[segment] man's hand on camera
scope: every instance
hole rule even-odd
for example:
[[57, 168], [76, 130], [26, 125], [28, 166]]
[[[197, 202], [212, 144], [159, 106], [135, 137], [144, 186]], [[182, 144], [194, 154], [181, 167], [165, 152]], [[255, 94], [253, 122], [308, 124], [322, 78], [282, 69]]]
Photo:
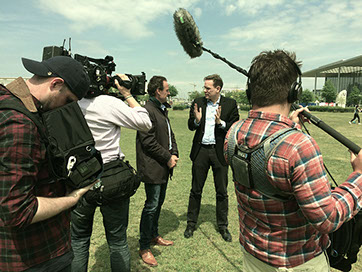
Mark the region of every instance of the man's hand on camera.
[[[130, 89], [126, 89], [125, 87], [120, 85], [117, 79], [115, 79], [115, 84], [117, 87], [117, 88], [124, 97], [127, 97], [131, 95]], [[128, 75], [122, 74], [117, 74], [117, 76], [121, 78], [123, 80], [128, 80], [130, 79], [126, 76]]]

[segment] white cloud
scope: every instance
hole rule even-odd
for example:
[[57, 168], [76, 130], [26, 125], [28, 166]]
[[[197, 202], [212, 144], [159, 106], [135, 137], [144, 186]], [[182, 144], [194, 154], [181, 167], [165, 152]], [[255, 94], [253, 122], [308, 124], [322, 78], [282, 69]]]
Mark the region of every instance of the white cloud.
[[244, 0], [219, 0], [219, 3], [223, 6], [225, 6], [225, 11], [227, 15], [230, 15], [239, 10], [247, 14], [251, 15], [256, 14], [262, 10], [266, 8], [278, 6], [283, 4], [287, 0], [260, 0], [256, 1]]
[[104, 0], [101, 1], [97, 0], [65, 0], [61, 1], [55, 0], [38, 0], [40, 7], [46, 12], [51, 12], [62, 15], [69, 20], [73, 29], [80, 32], [86, 30], [101, 26], [122, 34], [130, 38], [145, 38], [154, 34], [149, 24], [160, 16], [166, 14], [172, 14], [178, 7], [182, 7], [186, 8], [198, 2], [200, 0], [183, 0], [179, 1], [173, 0], [124, 0], [120, 1]]
[[200, 8], [195, 8], [193, 14], [195, 18], [200, 18], [202, 14], [202, 9]]
[[[347, 43], [357, 43], [362, 42], [362, 35], [355, 35], [355, 33], [360, 33], [360, 19], [362, 15], [362, 4], [358, 4], [352, 1], [338, 2], [332, 0], [321, 2], [314, 1], [314, 5], [301, 1], [288, 4], [282, 7], [278, 6], [278, 11], [270, 9], [269, 5], [278, 5], [282, 1], [277, 0], [266, 3], [266, 1], [258, 1], [259, 5], [253, 9], [259, 13], [252, 16], [248, 14], [251, 18], [243, 21], [243, 25], [236, 26], [228, 31], [223, 37], [233, 49], [244, 48], [248, 44], [257, 44], [258, 48], [263, 50], [277, 48], [284, 48], [299, 52], [314, 52], [322, 48], [329, 50], [340, 47], [344, 48]], [[247, 1], [237, 1], [239, 12], [246, 13], [248, 9], [242, 9], [242, 6], [249, 8]], [[229, 7], [225, 7], [226, 13]], [[347, 52], [343, 52], [345, 56]], [[228, 2], [228, 0], [222, 2]]]
[[225, 11], [226, 9], [226, 14], [229, 15], [231, 15], [237, 8], [235, 5], [231, 4], [230, 4], [226, 6]]
[[177, 51], [168, 51], [165, 53], [169, 56], [173, 56], [171, 57], [175, 56], [178, 56], [179, 54], [179, 52]]
[[[87, 55], [88, 55], [94, 56], [92, 55], [100, 56], [105, 56], [111, 53], [105, 50], [100, 41], [94, 40], [79, 40], [81, 41], [77, 41], [79, 45], [78, 49], [79, 48], [86, 48]], [[82, 54], [80, 53], [79, 53], [80, 55]]]

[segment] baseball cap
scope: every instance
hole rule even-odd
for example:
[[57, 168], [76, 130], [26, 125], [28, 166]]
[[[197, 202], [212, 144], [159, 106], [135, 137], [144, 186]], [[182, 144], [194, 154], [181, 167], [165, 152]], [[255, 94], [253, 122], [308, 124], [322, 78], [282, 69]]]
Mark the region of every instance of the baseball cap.
[[46, 77], [59, 77], [63, 79], [69, 88], [71, 92], [75, 94], [79, 99], [83, 98], [89, 89], [90, 81], [89, 77], [86, 71], [81, 63], [70, 57], [66, 56], [57, 56], [41, 61], [41, 62], [25, 58], [22, 58], [22, 62], [26, 70], [36, 75]]

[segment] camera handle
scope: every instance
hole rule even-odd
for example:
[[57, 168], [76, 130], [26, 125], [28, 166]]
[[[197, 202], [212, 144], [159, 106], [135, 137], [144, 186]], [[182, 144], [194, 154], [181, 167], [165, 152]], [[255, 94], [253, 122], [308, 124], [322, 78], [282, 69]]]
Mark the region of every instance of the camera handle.
[[113, 81], [112, 87], [117, 88], [114, 82], [115, 78], [118, 81], [119, 85], [125, 87], [125, 88], [130, 90], [132, 87], [132, 81], [130, 80], [123, 80], [118, 76], [117, 75], [112, 77], [112, 83]]

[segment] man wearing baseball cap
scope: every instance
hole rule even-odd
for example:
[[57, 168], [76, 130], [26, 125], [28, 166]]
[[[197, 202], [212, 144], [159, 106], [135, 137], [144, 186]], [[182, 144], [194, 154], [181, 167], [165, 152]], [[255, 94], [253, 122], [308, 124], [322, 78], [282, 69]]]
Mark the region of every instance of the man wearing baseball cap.
[[[29, 88], [31, 94], [37, 98], [42, 103], [46, 110], [52, 109], [63, 105], [74, 100], [82, 99], [87, 92], [88, 91], [90, 82], [87, 73], [81, 63], [70, 57], [62, 56], [57, 56], [52, 58], [39, 62], [30, 59], [22, 58], [23, 66], [30, 72], [34, 74], [34, 76], [26, 82]], [[38, 88], [40, 82], [46, 83], [41, 87], [45, 87], [45, 90]], [[61, 92], [57, 94], [58, 88], [54, 88], [54, 86], [60, 87]], [[57, 97], [57, 101], [53, 101], [55, 97]]]
[[[70, 208], [76, 204], [79, 198], [93, 185], [67, 193], [64, 182], [52, 180], [48, 168], [48, 159], [45, 145], [42, 141], [37, 127], [33, 121], [24, 114], [13, 109], [0, 108], [0, 181], [1, 186], [0, 193], [0, 271], [70, 271], [70, 266], [73, 256], [70, 243]], [[66, 56], [58, 56], [40, 62], [28, 59], [22, 58], [24, 67], [34, 75], [27, 81], [20, 77], [6, 86], [0, 85], [0, 107], [2, 103], [11, 101], [35, 114], [39, 112], [47, 111], [80, 99], [86, 94], [90, 83], [89, 78], [84, 68], [78, 61]]]

